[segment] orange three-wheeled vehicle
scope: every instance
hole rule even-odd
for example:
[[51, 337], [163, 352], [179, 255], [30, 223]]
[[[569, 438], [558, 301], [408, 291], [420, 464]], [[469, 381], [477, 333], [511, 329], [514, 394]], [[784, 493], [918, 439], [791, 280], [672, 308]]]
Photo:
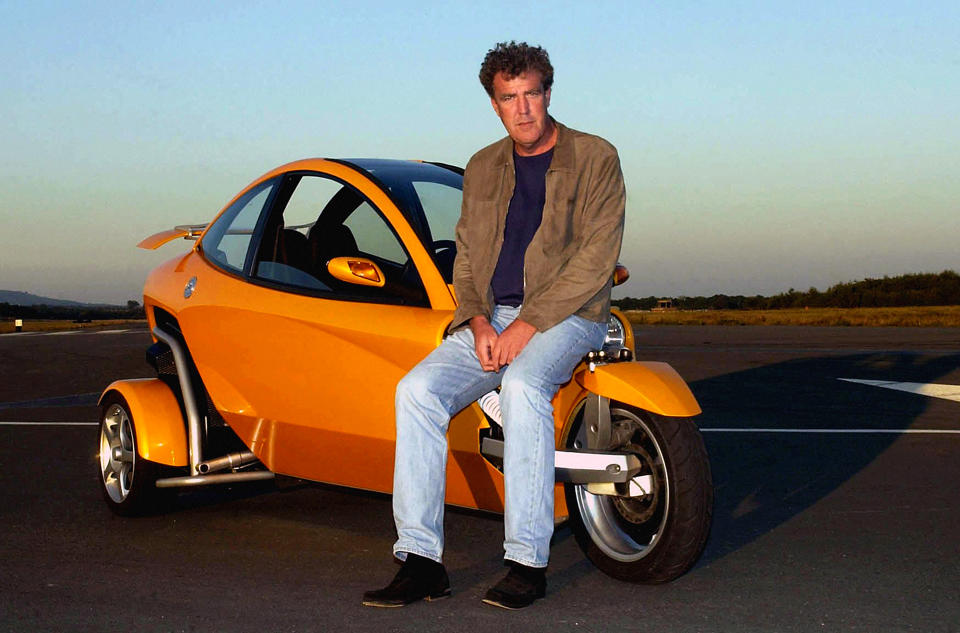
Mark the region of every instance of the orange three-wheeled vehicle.
[[[139, 246], [151, 249], [182, 236], [193, 248], [153, 270], [144, 286], [144, 304], [154, 343], [146, 354], [158, 373], [155, 379], [119, 380], [108, 386], [101, 398], [99, 465], [105, 502], [120, 515], [149, 512], [178, 488], [270, 478], [278, 474], [385, 493], [391, 492], [394, 454], [394, 391], [400, 378], [442, 340], [456, 303], [452, 285], [454, 230], [461, 204], [462, 170], [448, 165], [412, 161], [307, 159], [276, 168], [247, 186], [207, 225], [185, 225], [147, 238]], [[633, 361], [633, 333], [623, 314], [613, 311], [604, 348], [591, 354], [553, 398], [556, 429], [556, 515], [569, 518], [578, 543], [601, 570], [621, 580], [663, 583], [685, 572], [700, 555], [709, 530], [712, 506], [710, 469], [701, 435], [690, 418], [701, 411], [683, 379], [666, 363]], [[495, 391], [455, 415], [449, 427], [446, 503], [496, 512], [503, 510], [502, 441]], [[615, 282], [623, 281], [627, 271], [618, 267]]]

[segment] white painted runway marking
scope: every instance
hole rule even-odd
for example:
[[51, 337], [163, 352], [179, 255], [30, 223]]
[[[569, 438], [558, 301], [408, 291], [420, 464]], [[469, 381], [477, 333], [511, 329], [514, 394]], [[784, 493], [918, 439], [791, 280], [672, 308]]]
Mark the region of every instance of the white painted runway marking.
[[960, 385], [887, 381], [855, 379], [849, 378], [839, 378], [838, 380], [895, 390], [908, 392], [926, 396], [938, 398], [960, 402]]
[[65, 422], [37, 422], [15, 421], [0, 421], [0, 426], [95, 426], [99, 425], [99, 422], [73, 422], [69, 421]]
[[13, 332], [0, 334], [0, 337], [27, 337], [50, 336], [79, 335], [82, 334], [108, 334], [139, 333], [144, 332], [147, 330], [124, 329], [94, 330], [78, 328], [69, 330], [47, 332], [43, 331]]

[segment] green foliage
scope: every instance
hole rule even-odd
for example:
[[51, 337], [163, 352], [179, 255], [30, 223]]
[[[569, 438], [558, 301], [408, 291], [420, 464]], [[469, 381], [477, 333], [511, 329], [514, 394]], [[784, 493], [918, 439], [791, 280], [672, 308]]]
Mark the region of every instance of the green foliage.
[[24, 306], [0, 302], [0, 319], [16, 319], [69, 320], [80, 321], [122, 319], [145, 319], [145, 313], [143, 307], [137, 302], [131, 301], [125, 306], [56, 306], [38, 305]]
[[[731, 296], [720, 294], [709, 297], [672, 297], [674, 306], [682, 310], [735, 309], [770, 309], [816, 307], [849, 308], [868, 307], [907, 307], [960, 305], [960, 275], [950, 269], [938, 274], [926, 273], [905, 275], [837, 284], [822, 293], [812, 286], [806, 293], [792, 289], [772, 297], [754, 296]], [[612, 301], [614, 305], [625, 310], [648, 310], [656, 306], [657, 301], [666, 297], [651, 297], [638, 299], [629, 297]]]

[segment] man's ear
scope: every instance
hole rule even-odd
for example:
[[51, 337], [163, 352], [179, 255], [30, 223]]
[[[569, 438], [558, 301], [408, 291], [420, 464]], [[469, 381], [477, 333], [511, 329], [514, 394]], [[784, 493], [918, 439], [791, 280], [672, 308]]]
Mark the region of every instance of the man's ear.
[[549, 108], [550, 102], [551, 92], [552, 88], [549, 88], [544, 91], [544, 98], [545, 108]]
[[495, 98], [491, 96], [490, 100], [493, 108], [498, 117], [500, 117], [501, 116], [499, 107], [497, 102]]

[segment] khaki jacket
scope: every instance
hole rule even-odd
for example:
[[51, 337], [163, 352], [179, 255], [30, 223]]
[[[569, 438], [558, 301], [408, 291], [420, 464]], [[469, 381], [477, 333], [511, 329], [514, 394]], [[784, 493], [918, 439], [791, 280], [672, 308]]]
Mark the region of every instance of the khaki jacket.
[[[605, 322], [609, 315], [612, 275], [620, 252], [625, 210], [625, 190], [618, 156], [615, 148], [602, 138], [573, 130], [555, 122], [559, 132], [552, 160], [546, 174], [546, 194], [541, 224], [526, 251], [524, 266], [524, 298], [519, 318], [544, 331], [573, 314], [598, 322]], [[506, 215], [515, 184], [513, 141], [507, 137], [478, 151], [469, 161], [464, 175], [462, 213], [456, 228], [457, 253], [453, 277], [458, 305], [450, 330], [464, 326], [475, 315], [491, 316], [493, 297], [490, 285], [502, 243]]]

